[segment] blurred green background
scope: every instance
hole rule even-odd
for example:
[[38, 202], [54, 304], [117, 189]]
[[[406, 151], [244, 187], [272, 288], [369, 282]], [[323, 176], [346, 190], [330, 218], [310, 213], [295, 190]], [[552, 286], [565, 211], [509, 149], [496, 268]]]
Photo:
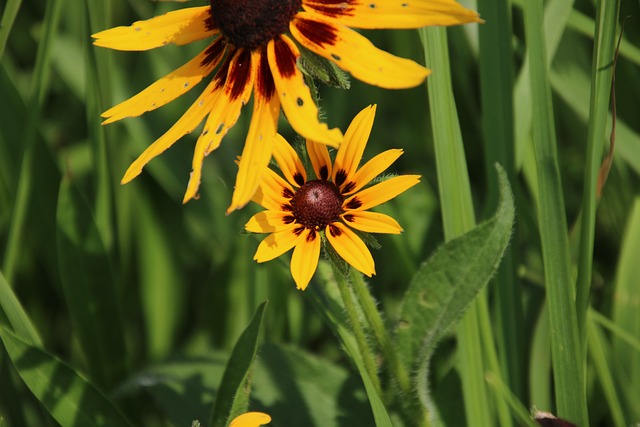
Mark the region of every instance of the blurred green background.
[[[193, 418], [206, 418], [228, 354], [260, 303], [268, 298], [264, 343], [255, 377], [252, 409], [267, 409], [271, 415], [283, 417], [272, 425], [347, 425], [373, 425], [360, 379], [345, 360], [333, 335], [290, 277], [287, 257], [260, 265], [251, 260], [260, 240], [242, 233], [243, 225], [256, 210], [253, 205], [226, 217], [236, 170], [233, 160], [240, 154], [250, 119], [248, 107], [218, 149], [205, 159], [199, 200], [181, 205], [189, 174], [195, 137], [189, 134], [149, 164], [135, 181], [122, 187], [119, 182], [129, 164], [180, 117], [204, 85], [157, 111], [102, 127], [99, 113], [141, 90], [197, 54], [205, 42], [181, 47], [171, 46], [146, 52], [114, 52], [92, 46], [90, 34], [186, 6], [180, 3], [137, 0], [45, 1], [23, 0], [0, 62], [0, 270], [39, 332], [45, 349], [85, 374], [104, 391], [139, 425], [188, 425]], [[382, 249], [373, 252], [377, 273], [369, 282], [387, 318], [394, 318], [401, 298], [418, 266], [444, 241], [426, 87], [398, 91], [382, 90], [352, 79], [350, 91], [320, 87], [320, 104], [327, 122], [344, 130], [356, 113], [369, 104], [379, 104], [365, 159], [389, 148], [403, 148], [405, 153], [389, 171], [422, 174], [422, 183], [380, 209], [395, 216], [406, 231], [402, 236], [379, 236]], [[640, 283], [634, 268], [640, 256], [640, 23], [640, 3], [622, 0], [620, 17], [628, 16], [616, 76], [618, 122], [614, 163], [599, 206], [596, 226], [591, 306], [637, 339], [640, 332]], [[593, 1], [576, 0], [549, 69], [568, 224], [574, 237], [582, 199], [595, 7]], [[529, 138], [513, 138], [516, 173], [512, 183], [517, 205], [517, 231], [511, 244], [522, 301], [524, 347], [513, 350], [521, 361], [525, 383], [520, 397], [525, 405], [552, 409], [548, 341], [541, 326], [544, 284], [535, 206], [536, 192]], [[480, 85], [478, 34], [484, 27], [471, 25], [449, 29], [451, 70], [477, 218], [486, 219], [494, 208], [493, 168], [485, 160], [493, 142], [484, 138], [482, 96]], [[56, 425], [20, 381], [5, 352], [0, 353], [0, 426]], [[607, 331], [605, 348], [629, 424], [640, 420], [640, 354]], [[460, 384], [453, 337], [440, 345], [432, 370], [434, 395], [449, 426], [465, 423], [459, 402]], [[525, 50], [521, 0], [512, 4], [515, 135], [521, 130], [517, 107], [530, 102], [530, 94], [517, 89]], [[417, 31], [366, 31], [376, 47], [424, 63]], [[611, 425], [611, 416], [593, 365], [588, 366], [588, 397], [592, 425]], [[96, 325], [78, 324], [70, 313], [84, 308], [101, 320]], [[312, 415], [316, 399], [330, 399], [334, 413]], [[295, 138], [284, 119], [279, 129], [291, 142]], [[87, 355], [82, 341], [95, 339], [95, 353]], [[0, 2], [3, 13], [21, 2]], [[560, 17], [550, 16], [550, 25], [565, 25]], [[308, 286], [323, 286], [317, 279]]]

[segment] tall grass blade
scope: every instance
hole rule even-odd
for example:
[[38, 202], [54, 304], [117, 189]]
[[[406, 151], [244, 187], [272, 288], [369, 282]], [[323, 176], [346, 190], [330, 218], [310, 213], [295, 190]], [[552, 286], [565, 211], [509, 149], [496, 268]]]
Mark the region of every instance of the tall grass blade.
[[0, 61], [1, 61], [5, 50], [8, 39], [12, 29], [15, 22], [16, 17], [21, 5], [22, 0], [8, 0], [4, 8], [3, 14], [0, 23]]
[[42, 343], [41, 339], [31, 320], [2, 274], [0, 272], [0, 323], [9, 325], [14, 333], [26, 343], [35, 347], [41, 347]]

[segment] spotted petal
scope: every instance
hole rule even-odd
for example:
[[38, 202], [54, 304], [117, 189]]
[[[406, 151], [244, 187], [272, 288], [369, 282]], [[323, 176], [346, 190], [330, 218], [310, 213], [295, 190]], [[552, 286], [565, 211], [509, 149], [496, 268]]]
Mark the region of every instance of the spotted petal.
[[352, 196], [342, 204], [347, 212], [354, 210], [364, 211], [379, 205], [387, 201], [392, 199], [418, 183], [420, 179], [420, 175], [404, 175], [391, 178], [364, 190]]
[[337, 147], [341, 143], [342, 135], [339, 129], [329, 129], [327, 125], [319, 122], [317, 107], [311, 96], [310, 90], [304, 81], [304, 77], [296, 65], [297, 58], [300, 56], [300, 52], [293, 42], [285, 35], [270, 41], [267, 47], [268, 59], [276, 89], [286, 116], [293, 128], [301, 135], [307, 138], [313, 138], [318, 141]]
[[303, 238], [296, 244], [291, 260], [290, 269], [295, 282], [298, 289], [305, 290], [317, 268], [320, 252], [321, 243], [319, 233], [312, 229], [306, 229], [302, 234]]
[[276, 233], [273, 233], [268, 236], [260, 243], [254, 256], [254, 260], [260, 263], [272, 260], [280, 256], [288, 251], [296, 245], [304, 236], [302, 233], [296, 232], [296, 228], [301, 226], [297, 224], [291, 224], [290, 228], [284, 230]]
[[129, 26], [121, 26], [106, 30], [92, 35], [95, 45], [117, 50], [130, 51], [143, 51], [173, 43], [177, 45], [182, 45], [216, 35], [220, 32], [212, 26], [212, 20], [209, 6], [180, 9], [146, 20], [138, 21]]
[[337, 22], [306, 12], [299, 12], [290, 24], [290, 30], [295, 39], [313, 52], [335, 63], [341, 68], [351, 73], [355, 78], [372, 85], [393, 89], [414, 87], [422, 83], [426, 77], [430, 74], [429, 70], [413, 61], [397, 57], [377, 48], [365, 37]]
[[385, 29], [418, 28], [426, 26], [445, 26], [461, 24], [472, 22], [483, 22], [476, 12], [465, 8], [454, 0], [413, 0], [409, 1], [389, 0], [351, 0], [347, 3], [343, 0], [311, 0], [303, 2], [303, 9], [312, 10], [327, 17], [332, 18], [349, 27], [367, 29]]
[[370, 278], [375, 272], [375, 268], [374, 261], [369, 250], [361, 239], [352, 231], [346, 226], [340, 223], [336, 222], [329, 225], [325, 234], [329, 242], [339, 255], [352, 266]]
[[358, 230], [371, 233], [400, 234], [403, 230], [396, 220], [389, 216], [381, 213], [366, 211], [350, 211], [342, 215], [342, 219], [351, 227]]

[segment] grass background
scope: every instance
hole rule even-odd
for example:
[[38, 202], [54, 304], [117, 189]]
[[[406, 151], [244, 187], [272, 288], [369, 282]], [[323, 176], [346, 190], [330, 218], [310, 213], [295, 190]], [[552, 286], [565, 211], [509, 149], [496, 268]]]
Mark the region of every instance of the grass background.
[[[231, 349], [262, 301], [270, 300], [265, 316], [264, 347], [259, 356], [252, 407], [289, 417], [272, 425], [301, 425], [318, 419], [313, 404], [319, 396], [332, 400], [335, 413], [325, 425], [372, 425], [361, 384], [305, 294], [296, 291], [284, 260], [258, 265], [251, 261], [259, 240], [240, 233], [254, 206], [225, 217], [237, 168], [232, 161], [240, 153], [250, 118], [248, 109], [217, 151], [206, 158], [199, 200], [180, 205], [190, 170], [194, 136], [187, 136], [150, 164], [134, 182], [120, 187], [119, 181], [129, 163], [170, 126], [197, 96], [197, 90], [154, 112], [102, 128], [99, 113], [134, 94], [197, 54], [201, 44], [142, 52], [112, 52], [91, 46], [90, 34], [117, 25], [126, 25], [185, 5], [132, 0], [64, 1], [6, 0], [4, 7], [0, 42], [7, 42], [0, 62], [0, 255], [3, 275], [23, 305], [48, 352], [64, 360], [105, 391], [137, 425], [180, 425], [206, 414]], [[544, 26], [532, 37], [525, 25], [536, 24], [520, 0], [493, 11], [490, 2], [468, 5], [481, 11], [488, 23], [448, 29], [451, 85], [459, 119], [473, 212], [466, 212], [479, 221], [488, 217], [497, 203], [493, 160], [506, 159], [517, 204], [517, 225], [508, 256], [511, 273], [499, 273], [484, 297], [503, 375], [524, 406], [556, 411], [551, 367], [550, 331], [540, 235], [549, 230], [538, 213], [541, 191], [534, 147], [535, 132], [546, 124], [556, 139], [562, 206], [557, 206], [567, 225], [566, 241], [571, 263], [563, 266], [572, 279], [585, 280], [591, 289], [589, 308], [578, 309], [576, 323], [584, 315], [587, 369], [584, 389], [591, 425], [628, 425], [640, 421], [640, 284], [634, 267], [640, 257], [640, 118], [638, 110], [640, 91], [640, 4], [630, 0], [621, 0], [619, 17], [627, 17], [616, 73], [617, 123], [614, 162], [591, 229], [594, 234], [592, 269], [581, 265], [581, 225], [590, 149], [600, 164], [602, 147], [608, 148], [611, 119], [606, 120], [605, 138], [595, 137], [595, 148], [588, 149], [594, 123], [604, 116], [589, 115], [594, 46], [600, 46], [595, 30], [600, 2], [547, 0]], [[446, 221], [459, 213], [441, 210], [450, 193], [438, 176], [434, 119], [442, 103], [429, 103], [426, 86], [400, 91], [381, 90], [353, 80], [349, 91], [321, 87], [321, 105], [328, 123], [344, 130], [355, 114], [371, 102], [379, 105], [366, 159], [387, 148], [403, 148], [406, 154], [393, 166], [393, 172], [422, 174], [422, 183], [381, 209], [396, 216], [406, 232], [400, 236], [381, 236], [382, 250], [373, 252], [378, 274], [369, 283], [387, 318], [392, 318], [416, 268], [448, 237]], [[470, 407], [460, 412], [460, 392], [468, 374], [461, 366], [460, 335], [452, 335], [439, 345], [431, 371], [434, 398], [447, 425], [474, 424]], [[0, 355], [0, 426], [55, 425], [21, 382], [5, 352]], [[366, 31], [379, 48], [424, 62], [424, 53], [417, 31]], [[548, 72], [537, 76], [529, 65], [527, 45], [542, 41], [550, 62]], [[532, 109], [545, 87], [550, 88], [549, 116], [541, 125]], [[524, 73], [543, 83], [532, 90]], [[281, 121], [281, 132], [293, 140], [288, 124]], [[504, 284], [516, 293], [504, 303]], [[608, 90], [597, 95], [607, 110]], [[427, 63], [436, 74], [450, 72]], [[503, 399], [490, 387], [491, 401]], [[474, 374], [484, 377], [482, 365]], [[324, 286], [318, 279], [309, 286]]]

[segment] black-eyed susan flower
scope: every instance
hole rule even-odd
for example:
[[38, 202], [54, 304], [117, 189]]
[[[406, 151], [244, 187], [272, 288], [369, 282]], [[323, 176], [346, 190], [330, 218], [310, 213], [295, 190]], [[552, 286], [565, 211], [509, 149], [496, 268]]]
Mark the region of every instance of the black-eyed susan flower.
[[255, 412], [248, 412], [237, 417], [232, 420], [228, 427], [258, 427], [267, 424], [271, 422], [271, 417], [265, 413]]
[[320, 254], [322, 233], [337, 254], [353, 267], [369, 277], [375, 273], [374, 259], [363, 241], [354, 230], [370, 233], [398, 234], [402, 232], [400, 225], [390, 216], [368, 210], [397, 196], [419, 182], [419, 175], [403, 175], [393, 177], [366, 188], [363, 188], [399, 158], [403, 151], [399, 149], [390, 149], [376, 156], [358, 169], [372, 127], [375, 114], [375, 105], [362, 110], [354, 119], [348, 129], [332, 163], [326, 145], [307, 139], [306, 146], [316, 179], [309, 179], [302, 163], [294, 149], [279, 134], [274, 141], [274, 157], [283, 176], [268, 168], [252, 200], [267, 209], [254, 215], [245, 226], [246, 230], [256, 233], [270, 233], [259, 245], [254, 258], [258, 262], [269, 261], [293, 249], [290, 266], [291, 272], [298, 288], [304, 290], [315, 272]]
[[243, 151], [229, 212], [249, 202], [268, 166], [272, 153], [280, 107], [296, 132], [317, 142], [337, 146], [342, 136], [339, 131], [319, 122], [317, 108], [297, 64], [300, 52], [296, 42], [318, 55], [331, 61], [354, 77], [370, 84], [387, 88], [407, 88], [420, 84], [430, 72], [413, 61], [396, 57], [373, 46], [366, 38], [350, 28], [416, 28], [431, 25], [451, 25], [481, 21], [476, 13], [466, 9], [453, 0], [211, 0], [208, 6], [185, 8], [125, 27], [118, 27], [94, 34], [94, 45], [120, 50], [142, 51], [170, 44], [183, 45], [209, 37], [212, 43], [193, 59], [131, 98], [104, 112], [105, 124], [129, 117], [135, 117], [166, 104], [191, 89], [205, 77], [213, 73], [213, 78], [197, 100], [176, 123], [137, 158], [125, 173], [121, 183], [127, 183], [139, 175], [146, 164], [186, 134], [190, 133], [207, 117], [204, 127], [196, 143], [192, 164], [192, 171], [183, 202], [195, 197], [199, 186], [203, 159], [220, 145], [222, 139], [238, 119], [242, 107], [254, 94], [253, 115]]

